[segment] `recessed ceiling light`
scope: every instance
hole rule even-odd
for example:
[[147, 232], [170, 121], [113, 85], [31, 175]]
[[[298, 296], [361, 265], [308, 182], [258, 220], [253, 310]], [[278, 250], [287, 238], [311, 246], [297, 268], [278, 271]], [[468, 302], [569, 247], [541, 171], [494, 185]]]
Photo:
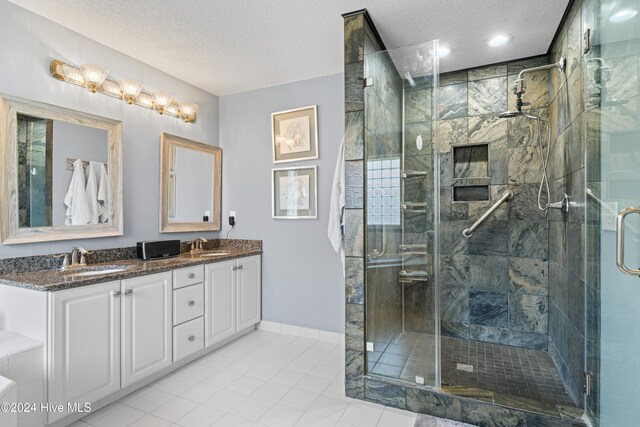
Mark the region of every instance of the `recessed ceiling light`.
[[502, 46], [508, 43], [511, 39], [511, 37], [507, 35], [501, 34], [495, 36], [488, 41], [488, 45], [491, 47], [497, 47]]
[[635, 9], [624, 9], [617, 12], [610, 17], [609, 20], [612, 23], [619, 23], [624, 22], [631, 19], [637, 15], [638, 11]]
[[439, 47], [437, 51], [438, 57], [442, 58], [447, 56], [450, 55], [451, 51], [452, 50], [446, 47]]

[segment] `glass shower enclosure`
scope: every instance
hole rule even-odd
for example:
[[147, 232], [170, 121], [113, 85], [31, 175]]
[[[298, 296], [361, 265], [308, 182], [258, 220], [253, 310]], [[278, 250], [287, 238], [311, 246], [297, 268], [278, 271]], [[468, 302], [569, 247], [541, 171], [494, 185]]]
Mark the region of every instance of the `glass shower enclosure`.
[[367, 369], [369, 373], [439, 388], [439, 340], [437, 271], [434, 260], [437, 256], [438, 183], [433, 174], [436, 163], [434, 129], [438, 81], [437, 41], [365, 55], [365, 90], [366, 238], [366, 319]]

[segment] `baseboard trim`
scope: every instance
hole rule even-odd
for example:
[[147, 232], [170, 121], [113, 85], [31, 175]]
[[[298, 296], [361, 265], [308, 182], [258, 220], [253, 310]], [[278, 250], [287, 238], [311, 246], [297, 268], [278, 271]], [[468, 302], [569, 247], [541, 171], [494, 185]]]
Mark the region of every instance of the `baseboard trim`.
[[309, 328], [286, 324], [277, 322], [265, 321], [263, 320], [258, 324], [257, 329], [264, 331], [313, 339], [339, 344], [344, 344], [345, 340], [345, 334], [341, 333]]

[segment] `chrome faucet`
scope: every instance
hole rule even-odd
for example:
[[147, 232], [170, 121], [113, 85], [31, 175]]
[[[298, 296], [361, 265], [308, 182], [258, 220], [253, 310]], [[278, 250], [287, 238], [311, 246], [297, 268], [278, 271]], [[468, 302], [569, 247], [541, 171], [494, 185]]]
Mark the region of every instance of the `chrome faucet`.
[[203, 251], [203, 243], [209, 242], [208, 241], [208, 240], [202, 237], [198, 237], [191, 242], [191, 253], [199, 252]]

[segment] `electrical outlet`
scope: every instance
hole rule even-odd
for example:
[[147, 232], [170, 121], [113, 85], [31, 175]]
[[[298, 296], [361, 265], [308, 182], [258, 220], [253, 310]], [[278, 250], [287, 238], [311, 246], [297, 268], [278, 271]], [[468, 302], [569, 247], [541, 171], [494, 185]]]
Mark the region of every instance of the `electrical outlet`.
[[237, 211], [230, 211], [229, 217], [230, 216], [237, 217], [236, 212]]
[[618, 210], [618, 204], [619, 203], [615, 202], [602, 203], [602, 229], [608, 231], [616, 231], [616, 218]]

